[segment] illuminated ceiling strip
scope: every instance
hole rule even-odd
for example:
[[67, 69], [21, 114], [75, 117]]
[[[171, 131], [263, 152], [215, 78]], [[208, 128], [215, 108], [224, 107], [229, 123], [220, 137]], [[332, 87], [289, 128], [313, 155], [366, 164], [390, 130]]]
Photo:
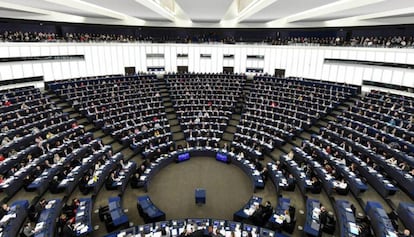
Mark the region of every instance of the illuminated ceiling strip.
[[58, 0], [60, 1], [52, 0], [43, 0], [45, 1], [64, 6], [77, 9], [83, 11], [94, 13], [105, 16], [125, 21], [135, 22], [137, 24], [143, 24], [146, 22], [145, 21], [113, 10], [109, 9], [90, 3], [80, 0]]
[[276, 26], [303, 20], [316, 17], [343, 11], [360, 7], [372, 4], [383, 2], [384, 0], [342, 0], [329, 4], [328, 4], [308, 10], [298, 13], [279, 19], [272, 21], [266, 23], [267, 26]]
[[220, 23], [223, 25], [229, 25], [227, 26], [235, 25], [239, 22], [240, 22], [255, 14], [265, 8], [279, 0], [252, 0], [249, 4], [240, 11], [238, 11], [239, 7], [239, 5], [234, 3], [237, 1], [234, 1], [230, 6], [225, 15], [222, 19]]
[[42, 9], [38, 8], [35, 8], [18, 4], [0, 1], [0, 7], [10, 9], [23, 11], [30, 12], [37, 14], [41, 14], [43, 16], [36, 17], [32, 17], [32, 19], [43, 18], [47, 17], [48, 16], [56, 18], [61, 17], [59, 18], [64, 18], [69, 21], [81, 21], [85, 18], [83, 17], [70, 14], [61, 13]]

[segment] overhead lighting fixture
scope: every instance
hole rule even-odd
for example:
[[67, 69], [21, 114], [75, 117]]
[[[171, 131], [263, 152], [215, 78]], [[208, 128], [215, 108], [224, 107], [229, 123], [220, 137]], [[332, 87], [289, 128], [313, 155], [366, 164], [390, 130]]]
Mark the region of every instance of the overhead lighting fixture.
[[148, 8], [153, 10], [168, 19], [172, 21], [175, 21], [175, 12], [168, 8], [159, 0], [134, 0], [138, 3], [147, 7]]

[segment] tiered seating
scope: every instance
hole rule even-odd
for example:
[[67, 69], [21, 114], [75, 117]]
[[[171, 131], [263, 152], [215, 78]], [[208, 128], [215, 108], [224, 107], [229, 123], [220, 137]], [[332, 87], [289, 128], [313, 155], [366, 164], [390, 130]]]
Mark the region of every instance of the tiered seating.
[[68, 114], [64, 113], [40, 93], [39, 89], [31, 88], [18, 89], [3, 91], [2, 100], [5, 101], [4, 105], [1, 109], [2, 113], [1, 120], [1, 130], [2, 144], [0, 150], [2, 161], [0, 161], [0, 173], [4, 180], [0, 185], [0, 187], [8, 196], [12, 196], [23, 186], [26, 188], [46, 168], [50, 168], [58, 163], [61, 156], [67, 155], [71, 146], [83, 139], [88, 139], [88, 135], [83, 131], [82, 127], [76, 125], [75, 120], [69, 119]]
[[100, 220], [105, 222], [105, 225], [108, 231], [109, 232], [113, 231], [117, 228], [124, 227], [124, 228], [128, 226], [129, 224], [129, 219], [124, 210], [122, 207], [121, 198], [117, 196], [118, 197], [109, 197], [108, 200], [108, 205], [100, 208], [99, 210], [99, 214]]
[[0, 220], [0, 224], [2, 227], [0, 230], [0, 236], [18, 236], [20, 225], [21, 227], [23, 223], [28, 214], [27, 210], [29, 206], [29, 202], [26, 200], [20, 200], [13, 202], [10, 207], [10, 209]]
[[241, 75], [211, 74], [170, 74], [166, 76], [174, 106], [181, 126], [187, 140], [191, 146], [205, 146], [218, 147], [218, 143], [222, 137], [224, 131], [234, 110], [237, 101], [241, 95], [242, 87], [247, 76]]
[[[313, 134], [311, 141], [305, 140], [304, 139], [302, 149], [306, 152], [302, 152], [299, 148], [294, 148], [293, 150], [298, 157], [303, 160], [313, 168], [313, 171], [323, 183], [325, 189], [328, 194], [332, 194], [334, 190], [339, 194], [346, 195], [350, 189], [356, 196], [368, 189], [367, 185], [361, 180], [364, 178], [350, 170], [347, 165], [346, 154], [345, 157], [340, 156], [343, 155], [342, 150], [338, 149], [333, 143], [322, 138], [321, 136]], [[347, 161], [349, 165], [351, 162]]]
[[365, 206], [365, 211], [371, 222], [372, 228], [374, 230], [375, 236], [381, 237], [394, 236], [396, 232], [389, 217], [383, 208], [380, 203], [372, 201], [368, 201], [366, 207]]
[[323, 117], [338, 105], [357, 93], [357, 88], [329, 83], [299, 79], [280, 79], [272, 77], [259, 76], [254, 78], [251, 91], [246, 100], [246, 104], [232, 144], [234, 146], [245, 151], [251, 156], [255, 158], [262, 158], [263, 153], [269, 153], [276, 147], [282, 145], [303, 130], [308, 128], [321, 117]]
[[158, 87], [158, 83], [154, 75], [146, 76], [115, 77], [59, 82], [49, 85], [56, 93], [64, 98], [68, 101], [85, 116], [98, 127], [103, 129], [103, 131], [113, 136], [125, 145], [130, 145], [135, 152], [142, 152], [144, 156], [149, 157], [161, 152], [165, 152], [173, 144], [171, 140], [171, 135], [159, 91]]
[[256, 236], [265, 237], [287, 237], [287, 235], [264, 228], [244, 223], [227, 220], [200, 218], [202, 219], [194, 218], [189, 219], [183, 219], [164, 221], [141, 225], [118, 231], [105, 235], [105, 237], [130, 236], [151, 236], [149, 235], [158, 236], [182, 236], [185, 230], [186, 230], [187, 235], [200, 236], [208, 236], [212, 235], [225, 236], [247, 236], [258, 237]]
[[374, 91], [373, 91], [360, 100], [350, 110], [343, 113], [342, 116], [338, 116], [338, 123], [331, 123], [329, 129], [339, 134], [328, 134], [334, 136], [338, 135], [347, 150], [351, 151], [355, 154], [363, 157], [364, 161], [375, 169], [383, 172], [385, 176], [389, 176], [405, 191], [412, 197], [414, 197], [414, 147], [412, 143], [414, 140], [414, 134], [412, 130], [413, 110], [412, 106], [414, 99], [406, 97]]
[[49, 200], [39, 216], [38, 220], [35, 227], [35, 237], [50, 237], [55, 236], [56, 232], [56, 220], [58, 217], [62, 207], [62, 203], [61, 199], [51, 199], [53, 200]]

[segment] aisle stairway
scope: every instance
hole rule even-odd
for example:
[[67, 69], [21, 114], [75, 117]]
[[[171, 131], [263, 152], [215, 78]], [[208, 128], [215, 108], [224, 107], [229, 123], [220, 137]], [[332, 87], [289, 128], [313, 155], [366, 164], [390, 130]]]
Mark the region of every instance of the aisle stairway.
[[134, 154], [132, 150], [128, 147], [124, 146], [113, 138], [110, 134], [105, 134], [101, 129], [97, 128], [94, 124], [89, 122], [87, 118], [74, 109], [68, 102], [66, 102], [51, 91], [45, 91], [45, 95], [49, 96], [50, 100], [57, 104], [57, 106], [61, 107], [64, 112], [69, 113], [69, 117], [76, 119], [77, 123], [84, 126], [85, 132], [92, 132], [95, 139], [98, 138], [102, 139], [103, 145], [111, 145], [114, 153], [121, 152], [126, 160], [131, 159]]
[[173, 102], [172, 102], [166, 81], [163, 79], [158, 79], [163, 82], [160, 87], [160, 94], [162, 98], [165, 109], [166, 114], [170, 127], [172, 134], [173, 141], [176, 143], [176, 146], [180, 145], [185, 146], [185, 139], [184, 134], [178, 120], [176, 112], [173, 106]]

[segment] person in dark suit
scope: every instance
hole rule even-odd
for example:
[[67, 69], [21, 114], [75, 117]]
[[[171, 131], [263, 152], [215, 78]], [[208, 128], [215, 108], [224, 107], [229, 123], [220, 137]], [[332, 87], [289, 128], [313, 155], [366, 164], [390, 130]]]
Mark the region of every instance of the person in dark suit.
[[312, 179], [312, 183], [311, 192], [314, 193], [319, 193], [321, 192], [322, 184], [320, 180], [316, 177], [313, 177]]
[[2, 204], [2, 207], [0, 209], [0, 219], [4, 217], [2, 216], [4, 216], [9, 212], [10, 208], [7, 204]]
[[410, 230], [406, 229], [405, 228], [403, 232], [398, 234], [398, 237], [413, 237], [411, 234]]
[[287, 180], [287, 188], [286, 186], [285, 190], [290, 191], [294, 191], [295, 187], [295, 180], [292, 174], [289, 174]]
[[71, 222], [69, 221], [67, 221], [65, 227], [64, 225], [63, 229], [61, 233], [61, 237], [74, 237], [75, 235], [73, 226]]
[[79, 189], [83, 195], [87, 195], [90, 192], [91, 188], [87, 186], [89, 181], [90, 177], [89, 175], [85, 175], [80, 181], [78, 185], [79, 185]]
[[139, 188], [140, 176], [141, 175], [137, 172], [131, 177], [130, 182], [132, 188]]
[[325, 207], [323, 206], [321, 206], [320, 211], [319, 218], [319, 220], [321, 227], [322, 230], [325, 224], [326, 226], [328, 216], [328, 212], [327, 212]]
[[54, 194], [58, 193], [59, 189], [58, 188], [59, 183], [58, 176], [54, 176], [49, 186], [49, 188], [50, 192]]

